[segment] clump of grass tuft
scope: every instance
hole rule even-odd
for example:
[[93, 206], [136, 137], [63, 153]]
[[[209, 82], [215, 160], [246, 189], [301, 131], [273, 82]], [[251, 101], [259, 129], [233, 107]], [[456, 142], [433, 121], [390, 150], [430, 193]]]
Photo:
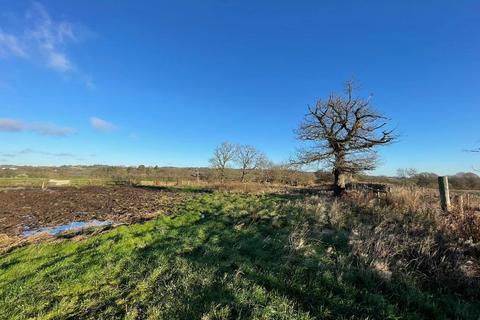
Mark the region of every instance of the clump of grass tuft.
[[441, 291], [450, 291], [471, 299], [480, 299], [480, 217], [472, 212], [461, 213], [455, 210], [447, 214], [440, 211], [438, 207], [438, 200], [427, 190], [404, 189], [393, 191], [385, 201], [362, 202], [355, 198], [349, 201], [351, 208], [344, 211], [346, 216], [350, 216], [352, 234], [351, 243], [352, 249], [363, 263], [387, 276], [407, 277], [424, 287]]

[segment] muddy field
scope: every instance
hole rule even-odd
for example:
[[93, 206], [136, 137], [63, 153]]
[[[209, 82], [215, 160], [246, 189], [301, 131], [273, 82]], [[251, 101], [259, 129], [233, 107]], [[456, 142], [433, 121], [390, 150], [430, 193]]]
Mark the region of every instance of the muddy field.
[[45, 227], [52, 227], [77, 221], [98, 220], [103, 221], [107, 220], [116, 223], [132, 223], [151, 218], [159, 214], [170, 214], [174, 207], [193, 195], [183, 192], [176, 192], [152, 188], [114, 187], [103, 187], [94, 186], [78, 188], [52, 188], [45, 190], [39, 188], [23, 189], [0, 189], [0, 236], [9, 238], [21, 236], [24, 231]]

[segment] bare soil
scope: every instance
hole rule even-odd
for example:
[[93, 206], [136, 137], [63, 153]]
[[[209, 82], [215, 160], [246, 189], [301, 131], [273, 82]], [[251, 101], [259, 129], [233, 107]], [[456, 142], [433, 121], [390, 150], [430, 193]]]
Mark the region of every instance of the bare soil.
[[20, 236], [24, 230], [61, 225], [75, 221], [82, 221], [95, 219], [100, 220], [109, 220], [115, 223], [133, 223], [148, 219], [160, 214], [170, 214], [174, 207], [193, 195], [183, 192], [177, 192], [160, 189], [150, 188], [118, 187], [110, 187], [88, 186], [90, 187], [74, 188], [68, 187], [43, 190], [39, 188], [21, 189], [0, 189], [0, 239]]

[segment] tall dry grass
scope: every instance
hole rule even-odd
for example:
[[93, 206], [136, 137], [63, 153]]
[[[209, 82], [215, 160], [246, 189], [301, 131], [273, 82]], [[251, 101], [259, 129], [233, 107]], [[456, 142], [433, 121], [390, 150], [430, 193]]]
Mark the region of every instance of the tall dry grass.
[[470, 206], [462, 211], [453, 205], [451, 212], [445, 213], [440, 210], [438, 196], [433, 189], [407, 188], [393, 188], [391, 193], [387, 195], [383, 194], [379, 196], [373, 193], [349, 192], [343, 200], [337, 200], [326, 197], [310, 197], [296, 204], [319, 216], [325, 225], [332, 229], [349, 230], [349, 244], [352, 252], [361, 264], [376, 272], [388, 281], [393, 277], [409, 280], [426, 287], [446, 288], [466, 297], [480, 299], [480, 206], [476, 207], [478, 197], [471, 197]]

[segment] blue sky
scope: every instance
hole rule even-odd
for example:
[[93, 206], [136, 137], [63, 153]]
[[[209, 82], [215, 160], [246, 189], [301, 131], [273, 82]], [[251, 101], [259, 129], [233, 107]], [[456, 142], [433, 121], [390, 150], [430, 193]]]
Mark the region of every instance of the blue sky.
[[0, 163], [44, 165], [75, 164], [94, 164], [206, 166], [214, 146], [225, 140], [255, 145], [277, 163], [288, 159], [298, 146], [293, 133], [310, 103], [335, 91], [340, 91], [345, 80], [354, 78], [362, 85], [361, 94], [367, 96], [372, 93], [375, 107], [390, 117], [402, 136], [399, 142], [379, 150], [383, 161], [375, 174], [395, 174], [396, 168], [407, 167], [443, 174], [467, 171], [480, 164], [480, 155], [461, 151], [479, 145], [480, 93], [480, 1], [289, 1], [105, 1], [83, 0], [61, 1], [0, 1]]

